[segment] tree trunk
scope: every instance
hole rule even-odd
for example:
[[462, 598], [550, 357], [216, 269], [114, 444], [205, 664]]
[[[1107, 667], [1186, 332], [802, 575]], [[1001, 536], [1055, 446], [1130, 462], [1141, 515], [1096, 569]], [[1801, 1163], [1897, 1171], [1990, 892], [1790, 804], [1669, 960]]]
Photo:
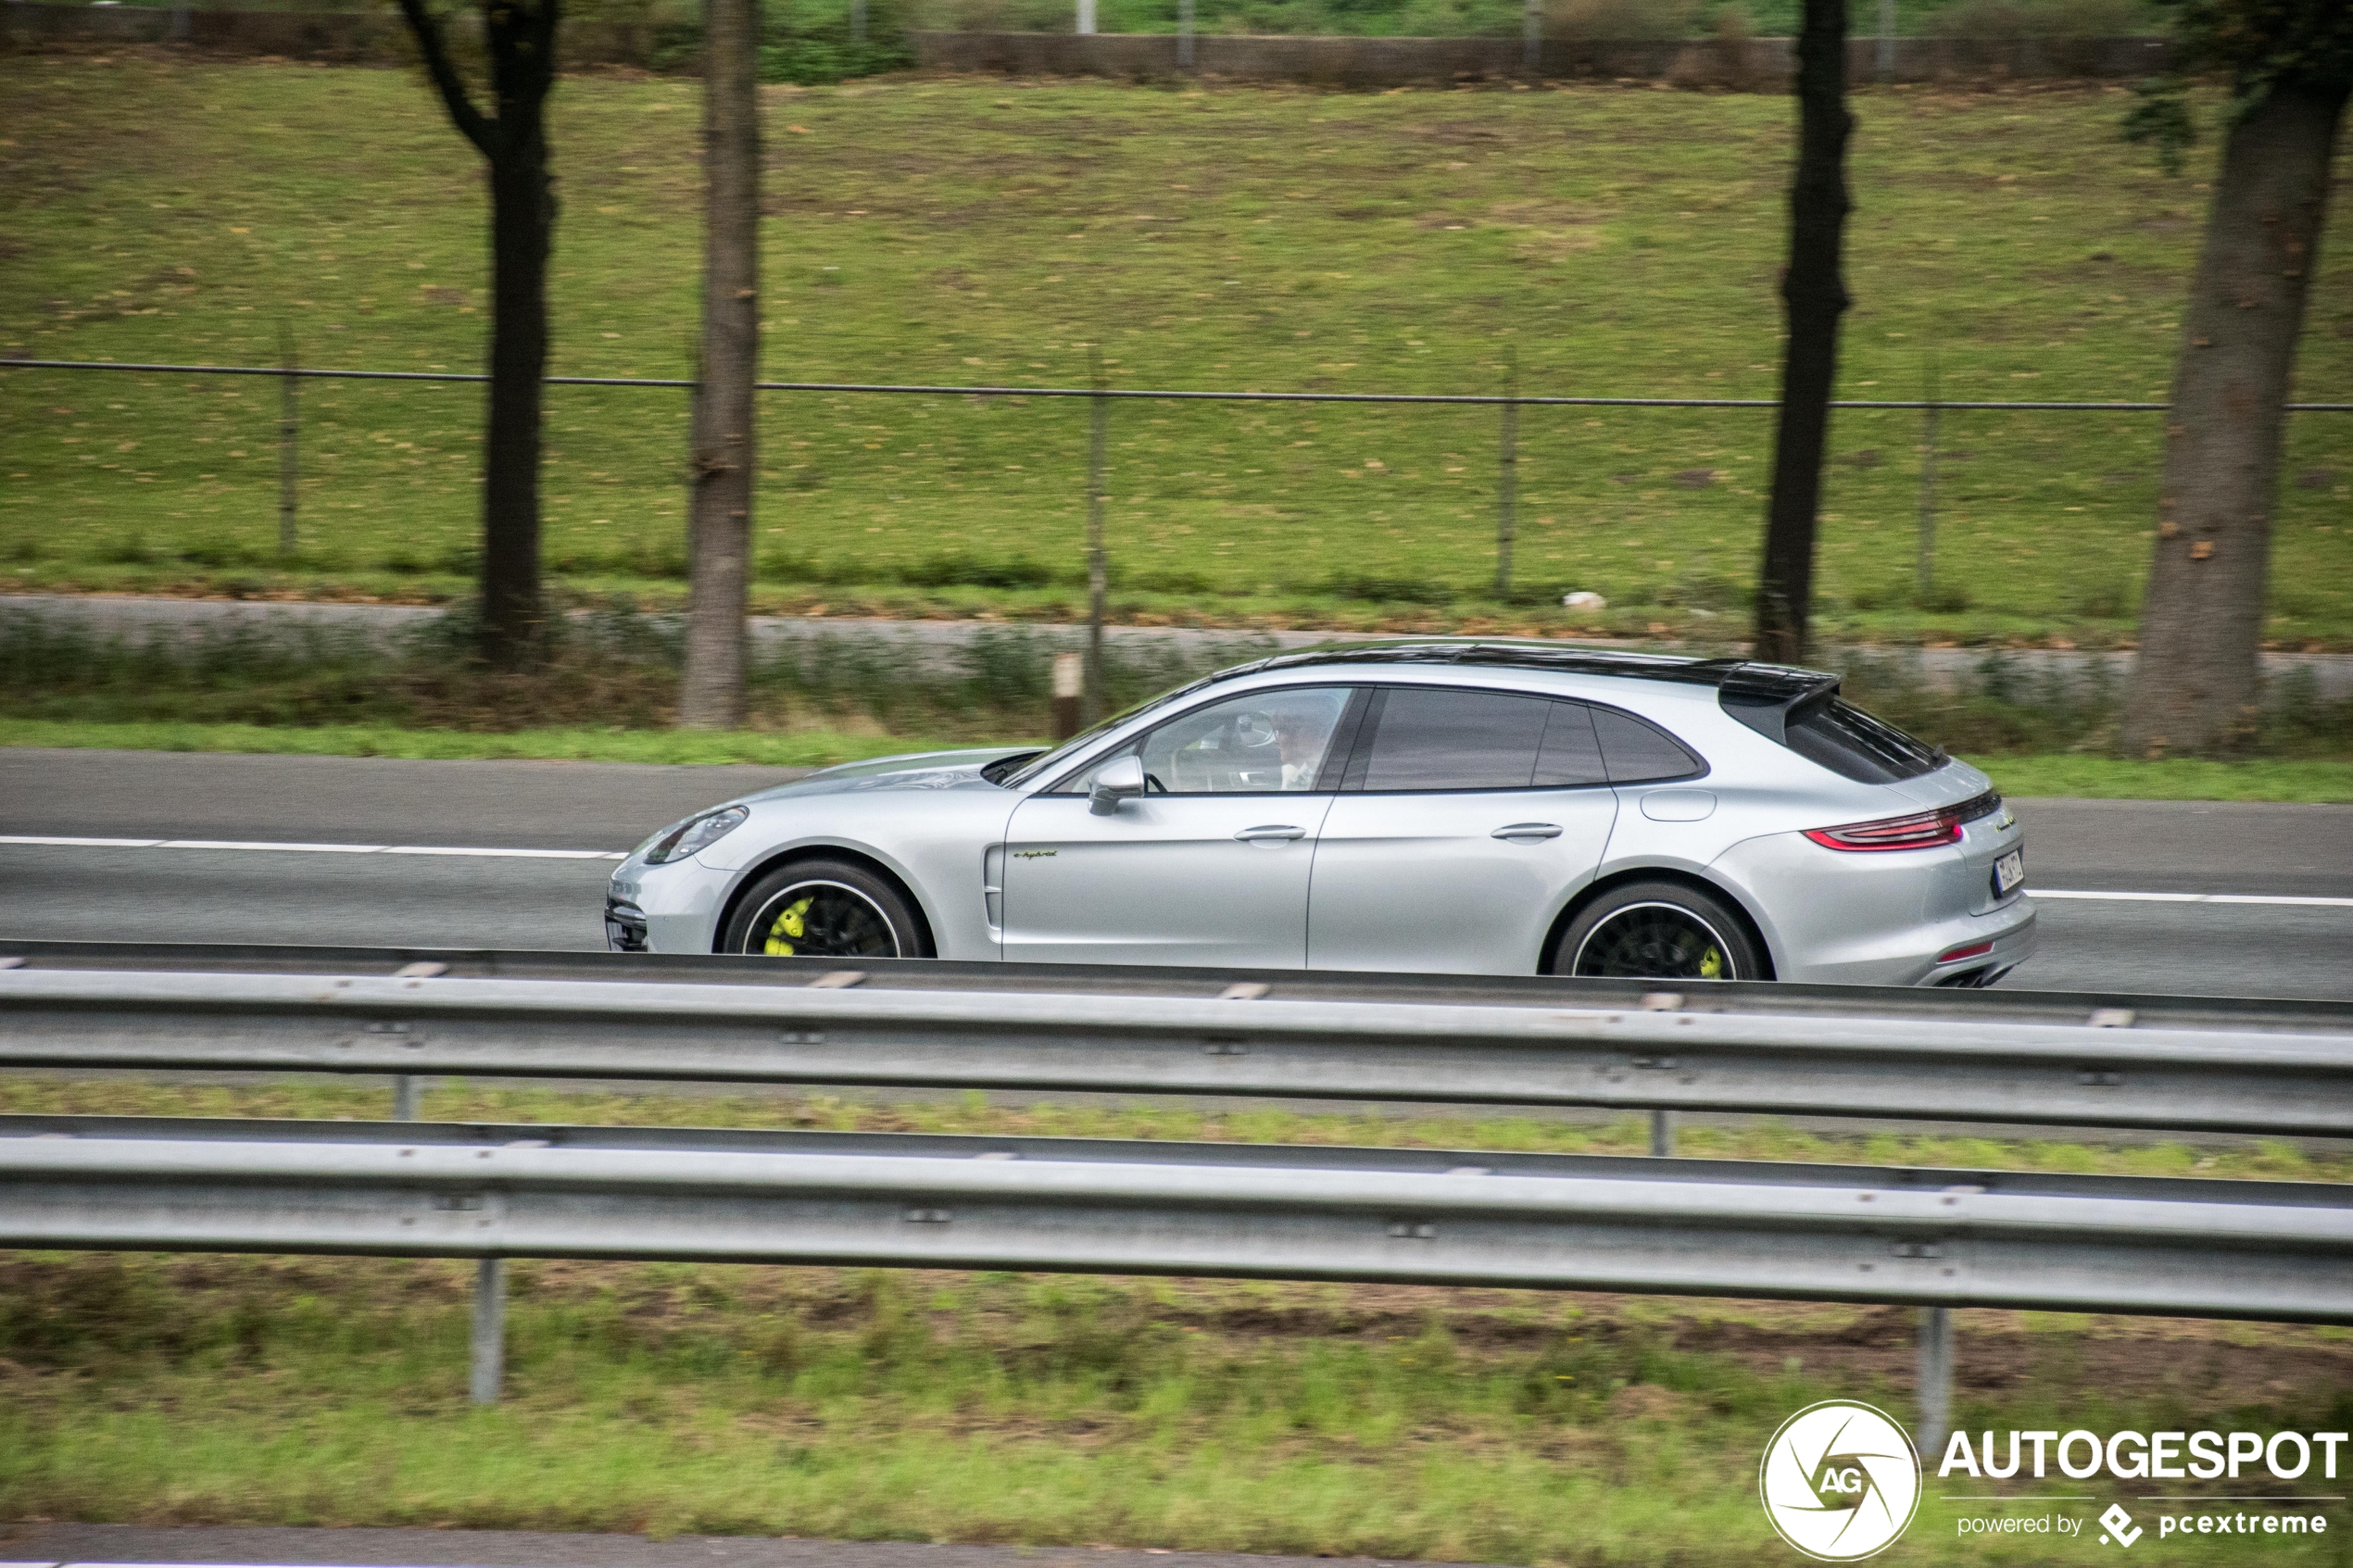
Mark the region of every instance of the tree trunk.
[[1850, 207], [1843, 161], [1852, 121], [1845, 105], [1846, 0], [1806, 0], [1798, 46], [1799, 154], [1791, 192], [1790, 255], [1782, 281], [1787, 334], [1768, 514], [1756, 607], [1755, 653], [1758, 659], [1794, 663], [1806, 655], [1822, 462], [1837, 359], [1840, 319], [1849, 303], [1840, 270], [1843, 227]]
[[493, 315], [484, 476], [481, 635], [484, 657], [503, 668], [527, 662], [539, 648], [544, 625], [539, 563], [539, 482], [543, 384], [548, 343], [545, 287], [554, 206], [541, 149], [535, 144], [530, 156], [510, 156], [493, 167]]
[[492, 323], [484, 467], [479, 649], [488, 661], [506, 668], [530, 661], [543, 647], [544, 618], [539, 569], [539, 478], [542, 398], [548, 337], [545, 283], [557, 209], [544, 132], [544, 105], [554, 81], [560, 0], [539, 0], [533, 6], [501, 0], [484, 6], [484, 23], [495, 116], [477, 110], [422, 0], [399, 2], [453, 125], [485, 157], [491, 190]]
[[690, 728], [735, 728], [744, 721], [745, 638], [756, 459], [759, 310], [760, 132], [757, 76], [758, 0], [706, 0], [704, 128], [707, 192], [705, 278], [699, 379], [695, 398], [689, 533], [690, 594], [680, 721]]
[[2324, 219], [2332, 154], [2348, 98], [2346, 91], [2277, 86], [2234, 124], [2228, 135], [2191, 297], [2170, 404], [2158, 533], [2121, 744], [2129, 755], [2228, 754], [2252, 739], [2260, 714], [2259, 652], [2265, 608], [2271, 523], [2295, 356]]

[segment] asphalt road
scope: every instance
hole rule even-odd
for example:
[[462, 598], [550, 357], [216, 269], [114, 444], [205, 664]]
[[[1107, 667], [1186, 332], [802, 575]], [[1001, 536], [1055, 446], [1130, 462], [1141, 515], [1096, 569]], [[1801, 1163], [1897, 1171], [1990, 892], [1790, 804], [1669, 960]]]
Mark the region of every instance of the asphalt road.
[[[799, 770], [537, 762], [458, 762], [19, 749], [0, 751], [0, 835], [621, 853], [662, 824], [721, 798], [795, 776]], [[49, 939], [265, 942], [574, 948], [601, 947], [601, 892], [610, 859], [0, 844], [0, 935]], [[2353, 807], [2027, 800], [2015, 803], [2028, 828], [2030, 886], [2048, 890], [2353, 899]], [[2047, 898], [2042, 905], [2043, 950], [2008, 984], [2076, 989], [2353, 998], [2353, 906]]]

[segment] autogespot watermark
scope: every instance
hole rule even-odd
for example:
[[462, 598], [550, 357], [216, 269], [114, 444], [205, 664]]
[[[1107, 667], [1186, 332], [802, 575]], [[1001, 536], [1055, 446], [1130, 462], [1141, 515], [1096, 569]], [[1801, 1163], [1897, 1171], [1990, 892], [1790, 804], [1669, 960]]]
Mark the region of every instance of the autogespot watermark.
[[1760, 1496], [1774, 1528], [1787, 1543], [1808, 1557], [1826, 1562], [1851, 1562], [1875, 1555], [1898, 1538], [1911, 1521], [1921, 1493], [1921, 1466], [1913, 1444], [1900, 1424], [1874, 1407], [1849, 1401], [1825, 1401], [1804, 1409], [1785, 1422], [1768, 1443], [1760, 1467]]
[[[1759, 1493], [1772, 1527], [1797, 1551], [1821, 1562], [1854, 1562], [1877, 1554], [1900, 1537], [1912, 1522], [1923, 1491], [1923, 1466], [1907, 1432], [1884, 1411], [1860, 1402], [1833, 1400], [1809, 1406], [1789, 1418], [1768, 1442], [1760, 1468]], [[2061, 1477], [2074, 1481], [2296, 1482], [2311, 1488], [2334, 1482], [2353, 1435], [2346, 1432], [2093, 1431], [2072, 1430], [1955, 1431], [1946, 1444], [1935, 1477], [1945, 1484]], [[2346, 1494], [2322, 1488], [2287, 1493], [2203, 1495], [2137, 1494], [2133, 1500], [2156, 1510], [2145, 1523], [2119, 1500], [2087, 1520], [2098, 1498], [1940, 1492], [1939, 1500], [1963, 1505], [2024, 1505], [2043, 1512], [1960, 1513], [1955, 1524], [1961, 1538], [2018, 1539], [2035, 1536], [2122, 1549], [2187, 1535], [2307, 1539], [2330, 1532], [2327, 1505], [2346, 1503]]]

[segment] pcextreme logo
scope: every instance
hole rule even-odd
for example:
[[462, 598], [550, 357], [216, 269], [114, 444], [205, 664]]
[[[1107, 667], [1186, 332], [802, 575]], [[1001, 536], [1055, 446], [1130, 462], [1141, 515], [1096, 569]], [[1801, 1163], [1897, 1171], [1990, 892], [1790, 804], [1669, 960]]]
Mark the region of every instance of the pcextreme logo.
[[1785, 1421], [1768, 1442], [1760, 1466], [1759, 1495], [1770, 1523], [1790, 1547], [1817, 1561], [1844, 1562], [1870, 1557], [1897, 1540], [1910, 1524], [1921, 1494], [1921, 1467], [1910, 1437], [1894, 1419], [1868, 1404], [1832, 1400], [1811, 1405]]

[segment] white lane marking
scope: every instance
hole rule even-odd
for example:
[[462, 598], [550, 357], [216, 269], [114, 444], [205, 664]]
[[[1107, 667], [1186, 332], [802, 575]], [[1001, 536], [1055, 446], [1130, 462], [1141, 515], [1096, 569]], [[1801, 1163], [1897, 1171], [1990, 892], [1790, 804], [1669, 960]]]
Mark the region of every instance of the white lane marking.
[[2336, 908], [2353, 908], [2353, 897], [2337, 897], [2066, 890], [2029, 888], [2029, 895], [2034, 898], [2112, 901]]
[[162, 841], [150, 839], [19, 835], [0, 835], [0, 843], [66, 847], [138, 848], [157, 847]]
[[627, 853], [565, 849], [502, 848], [456, 847], [388, 847], [382, 852], [396, 855], [569, 859], [625, 859]]
[[310, 853], [366, 854], [382, 852], [385, 847], [378, 845], [252, 841], [169, 840], [160, 842], [155, 847], [163, 848], [221, 851], [275, 851]]
[[171, 840], [0, 834], [0, 846], [177, 849], [224, 852], [278, 852], [559, 859], [573, 860], [623, 860], [627, 853], [569, 849], [414, 846], [249, 841]]

